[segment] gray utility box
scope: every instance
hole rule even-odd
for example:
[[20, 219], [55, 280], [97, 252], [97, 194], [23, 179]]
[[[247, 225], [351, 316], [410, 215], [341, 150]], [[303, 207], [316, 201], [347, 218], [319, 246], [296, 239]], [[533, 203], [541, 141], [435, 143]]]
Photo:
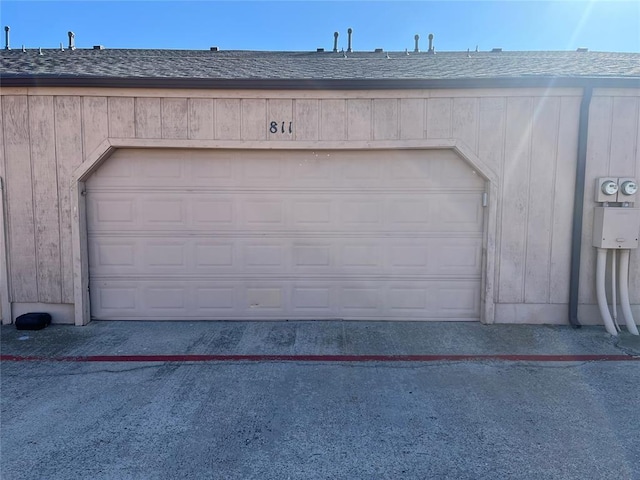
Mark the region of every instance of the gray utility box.
[[596, 207], [594, 215], [593, 246], [606, 249], [631, 249], [638, 248], [639, 243], [638, 240], [640, 233], [640, 209], [636, 208], [618, 207]]

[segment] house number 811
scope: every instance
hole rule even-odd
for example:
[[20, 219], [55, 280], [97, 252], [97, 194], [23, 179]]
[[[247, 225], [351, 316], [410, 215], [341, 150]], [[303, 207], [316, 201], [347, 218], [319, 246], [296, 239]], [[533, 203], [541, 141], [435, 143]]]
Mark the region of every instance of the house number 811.
[[[282, 121], [280, 126], [277, 121], [271, 121], [269, 129], [270, 133], [274, 134], [278, 133], [279, 129], [284, 135], [285, 131], [285, 126], [286, 122]], [[291, 120], [288, 124], [288, 133], [291, 134], [292, 132], [292, 122]]]

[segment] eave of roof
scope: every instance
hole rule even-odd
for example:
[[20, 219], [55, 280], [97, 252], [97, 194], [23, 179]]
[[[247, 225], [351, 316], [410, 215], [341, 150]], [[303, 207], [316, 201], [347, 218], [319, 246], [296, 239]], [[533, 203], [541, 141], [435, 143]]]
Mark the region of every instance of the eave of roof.
[[37, 76], [13, 75], [0, 75], [0, 87], [87, 87], [110, 88], [166, 88], [240, 90], [252, 89], [269, 90], [378, 90], [492, 88], [640, 88], [640, 77], [550, 77], [546, 76], [434, 79], [254, 79], [182, 78], [69, 76], [60, 75], [54, 76], [41, 75]]
[[0, 51], [0, 86], [108, 87], [229, 89], [283, 89], [290, 90], [479, 88], [534, 87], [640, 87], [640, 54], [596, 52], [449, 52], [435, 54], [426, 52], [286, 52], [170, 50], [26, 50]]

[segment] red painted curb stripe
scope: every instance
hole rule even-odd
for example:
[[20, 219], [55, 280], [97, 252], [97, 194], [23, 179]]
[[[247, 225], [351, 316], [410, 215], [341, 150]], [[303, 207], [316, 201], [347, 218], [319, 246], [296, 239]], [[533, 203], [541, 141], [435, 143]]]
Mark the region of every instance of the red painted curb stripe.
[[239, 361], [252, 362], [302, 362], [428, 362], [485, 361], [490, 360], [514, 362], [550, 362], [629, 361], [640, 361], [640, 356], [622, 355], [520, 355], [514, 354], [476, 355], [205, 355], [106, 355], [50, 357], [36, 356], [0, 355], [0, 361], [14, 361], [18, 362], [29, 361], [64, 362], [235, 362]]

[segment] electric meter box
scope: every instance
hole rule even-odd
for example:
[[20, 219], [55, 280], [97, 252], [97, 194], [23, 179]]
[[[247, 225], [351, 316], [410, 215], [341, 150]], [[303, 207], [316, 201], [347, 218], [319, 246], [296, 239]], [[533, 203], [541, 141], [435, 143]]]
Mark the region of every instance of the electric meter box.
[[594, 215], [593, 246], [606, 249], [633, 249], [638, 248], [639, 243], [638, 239], [640, 235], [640, 209], [636, 208], [614, 207], [596, 207]]

